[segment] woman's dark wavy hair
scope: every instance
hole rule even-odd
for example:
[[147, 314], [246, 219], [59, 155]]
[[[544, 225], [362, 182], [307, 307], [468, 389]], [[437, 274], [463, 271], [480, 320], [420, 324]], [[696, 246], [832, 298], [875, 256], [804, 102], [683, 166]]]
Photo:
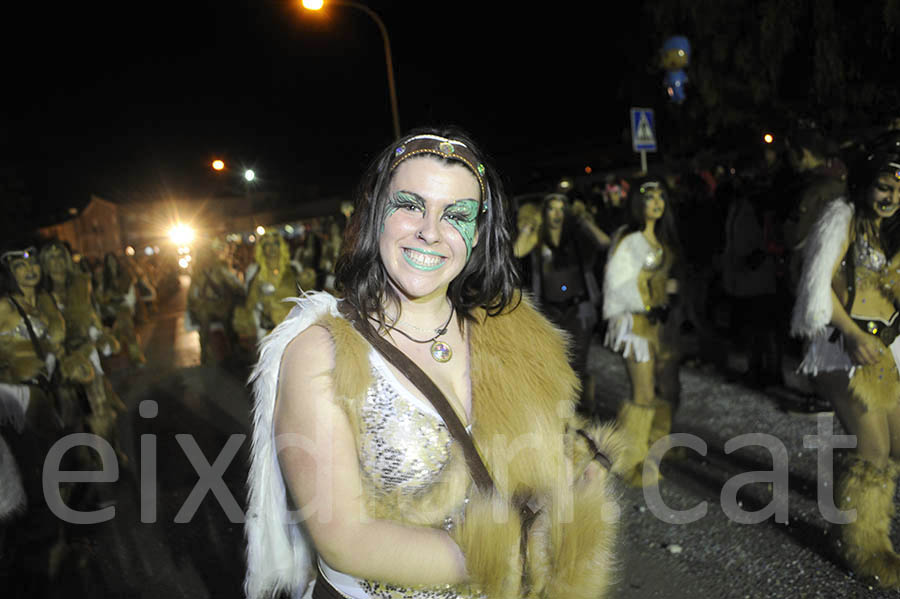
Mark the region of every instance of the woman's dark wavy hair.
[[647, 183], [656, 183], [662, 191], [665, 202], [665, 208], [662, 218], [656, 223], [655, 234], [660, 243], [669, 250], [674, 252], [676, 261], [682, 256], [681, 246], [676, 225], [672, 195], [664, 179], [651, 177], [643, 177], [633, 182], [630, 191], [624, 234], [643, 230], [645, 226], [645, 193], [641, 191]]
[[0, 262], [0, 298], [9, 295], [21, 295], [22, 291], [15, 279], [9, 265], [10, 261], [4, 260]]
[[850, 199], [855, 208], [855, 232], [857, 237], [867, 234], [874, 235], [879, 245], [889, 259], [900, 250], [900, 217], [896, 214], [890, 218], [882, 220], [880, 228], [875, 230], [872, 224], [876, 217], [869, 193], [881, 174], [896, 175], [900, 170], [889, 163], [900, 164], [900, 132], [891, 132], [861, 147], [851, 159], [848, 177], [848, 191]]
[[[487, 212], [479, 212], [477, 220], [478, 243], [473, 249], [469, 260], [458, 276], [450, 283], [447, 294], [458, 315], [473, 320], [473, 308], [484, 307], [489, 315], [496, 315], [518, 300], [518, 276], [512, 257], [511, 229], [505, 196], [500, 178], [484, 153], [466, 133], [455, 127], [442, 128], [425, 128], [413, 130], [381, 151], [368, 167], [356, 193], [355, 209], [346, 227], [342, 249], [336, 265], [336, 279], [345, 299], [365, 317], [375, 317], [384, 323], [383, 302], [388, 301], [400, 306], [399, 296], [389, 283], [386, 271], [380, 257], [379, 242], [392, 174], [389, 170], [396, 148], [415, 135], [430, 134], [462, 141], [485, 166], [484, 180]], [[431, 154], [428, 158], [454, 163], [458, 162]]]

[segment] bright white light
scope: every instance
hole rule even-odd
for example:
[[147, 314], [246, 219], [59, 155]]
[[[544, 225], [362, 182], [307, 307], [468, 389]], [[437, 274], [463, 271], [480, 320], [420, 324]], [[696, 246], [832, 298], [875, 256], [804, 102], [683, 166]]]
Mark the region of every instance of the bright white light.
[[244, 173], [244, 177], [246, 181], [250, 182], [254, 180], [255, 178], [255, 172], [251, 169], [247, 169]]
[[294, 232], [294, 228], [292, 225], [288, 224], [289, 225], [285, 225], [284, 229], [286, 233], [290, 233], [289, 234]]
[[265, 234], [266, 230], [262, 225], [256, 227], [256, 231], [257, 235], [261, 236]]
[[154, 253], [153, 247], [147, 246], [144, 249], [144, 254], [147, 256], [152, 256]]
[[195, 235], [193, 228], [186, 224], [180, 223], [171, 228], [169, 231], [169, 237], [176, 245], [183, 246], [192, 242]]
[[767, 144], [771, 144], [774, 140], [774, 136], [770, 133], [766, 133], [763, 137], [764, 142]]
[[188, 268], [190, 262], [187, 257], [183, 257], [179, 259], [178, 263], [180, 267], [184, 269]]
[[302, 0], [302, 6], [309, 10], [320, 10], [324, 4], [324, 0]]
[[135, 254], [135, 249], [131, 246], [127, 246], [125, 250], [125, 254], [128, 256], [134, 256]]

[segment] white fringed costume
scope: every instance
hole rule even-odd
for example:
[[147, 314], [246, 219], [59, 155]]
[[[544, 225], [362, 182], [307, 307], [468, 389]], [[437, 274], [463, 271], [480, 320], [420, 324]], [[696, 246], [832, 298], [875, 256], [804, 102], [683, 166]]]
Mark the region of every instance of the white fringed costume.
[[603, 292], [603, 318], [609, 323], [604, 343], [614, 351], [621, 353], [625, 358], [632, 357], [638, 362], [650, 361], [651, 355], [651, 342], [635, 328], [635, 315], [643, 315], [651, 308], [665, 303], [664, 283], [668, 273], [664, 273], [661, 297], [654, 299], [644, 298], [640, 289], [640, 282], [642, 271], [657, 270], [671, 266], [671, 259], [667, 256], [660, 262], [660, 253], [652, 247], [643, 234], [639, 231], [625, 235], [617, 245], [613, 245], [605, 268]]
[[[445, 437], [449, 453], [437, 471], [426, 472], [426, 487], [383, 494], [384, 480], [369, 474], [378, 466], [365, 447], [369, 435], [389, 436], [393, 421], [382, 418], [378, 427], [369, 424], [372, 411], [392, 410], [392, 398], [385, 402], [376, 370], [377, 354], [339, 313], [337, 299], [326, 293], [309, 293], [298, 299], [289, 316], [260, 343], [260, 359], [252, 374], [254, 401], [248, 514], [246, 524], [248, 566], [245, 590], [249, 599], [265, 598], [286, 590], [297, 597], [308, 594], [315, 571], [316, 556], [300, 523], [287, 519], [289, 496], [276, 456], [273, 421], [281, 359], [288, 343], [313, 323], [328, 328], [334, 341], [336, 366], [332, 376], [336, 402], [343, 408], [356, 434], [366, 506], [370, 516], [406, 524], [448, 529], [464, 554], [472, 585], [407, 590], [375, 581], [361, 581], [363, 590], [379, 597], [531, 597], [589, 599], [601, 598], [613, 572], [613, 546], [617, 508], [610, 476], [572, 486], [561, 472], [580, 473], [594, 455], [575, 429], [582, 428], [608, 455], [618, 455], [617, 436], [609, 426], [597, 425], [584, 429], [574, 410], [579, 384], [567, 362], [564, 337], [525, 301], [515, 309], [491, 318], [478, 309], [470, 329], [470, 365], [472, 397], [472, 438], [497, 486], [497, 497], [484, 497], [475, 491], [458, 444]], [[493, 516], [498, 500], [511, 507], [513, 497], [529, 497], [543, 509], [529, 530], [524, 567], [519, 558], [521, 526], [516, 509], [507, 521], [499, 524]], [[410, 410], [384, 413], [390, 419], [413, 410], [424, 428], [443, 421], [405, 403]], [[510, 444], [527, 437], [529, 450], [510, 455]], [[464, 514], [448, 528], [447, 516], [459, 517], [457, 509], [468, 496]], [[402, 462], [394, 471], [380, 471], [403, 474]]]
[[[26, 496], [21, 477], [16, 460], [1, 433], [0, 435], [0, 525], [25, 509], [26, 503]], [[14, 424], [18, 429], [22, 423], [22, 418], [17, 418], [18, 425]], [[2, 415], [0, 412], [0, 424], [3, 424]], [[0, 396], [0, 402], [4, 401]]]

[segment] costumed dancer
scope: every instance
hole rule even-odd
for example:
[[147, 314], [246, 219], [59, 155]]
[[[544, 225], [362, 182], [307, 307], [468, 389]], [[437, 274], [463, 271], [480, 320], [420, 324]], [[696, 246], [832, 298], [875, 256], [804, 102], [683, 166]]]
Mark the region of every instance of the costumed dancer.
[[[126, 407], [112, 386], [101, 365], [100, 352], [106, 357], [119, 352], [120, 345], [115, 336], [104, 327], [94, 302], [91, 276], [75, 266], [68, 248], [61, 241], [52, 241], [40, 249], [40, 260], [46, 288], [65, 321], [65, 337], [63, 345], [68, 360], [75, 356], [79, 357], [79, 367], [73, 376], [66, 377], [70, 383], [60, 388], [67, 397], [65, 404], [73, 409], [82, 396], [87, 402], [85, 417], [88, 430], [105, 440], [117, 451], [120, 461], [127, 464], [127, 459], [118, 442], [117, 423], [120, 415], [126, 411]], [[92, 451], [91, 460], [96, 462], [100, 455]]]
[[842, 510], [856, 509], [855, 521], [840, 526], [840, 550], [851, 568], [862, 576], [875, 577], [881, 587], [900, 589], [900, 558], [890, 541], [890, 524], [895, 511], [894, 495], [900, 456], [900, 375], [898, 369], [900, 342], [896, 340], [900, 326], [900, 235], [897, 214], [900, 209], [900, 137], [893, 137], [877, 144], [851, 166], [848, 182], [849, 198], [829, 202], [805, 241], [803, 265], [791, 322], [791, 334], [806, 339], [807, 345], [800, 372], [811, 375], [817, 394], [830, 401], [846, 432], [857, 437], [857, 448], [842, 469], [835, 490], [835, 505]]
[[597, 307], [600, 302], [600, 290], [595, 277], [593, 266], [598, 251], [609, 246], [609, 237], [596, 226], [583, 204], [579, 200], [570, 205], [568, 197], [561, 193], [549, 193], [542, 200], [540, 217], [520, 215], [518, 235], [514, 245], [514, 255], [523, 260], [523, 270], [526, 274], [526, 281], [541, 310], [551, 321], [569, 334], [572, 341], [572, 365], [582, 384], [580, 407], [582, 412], [590, 416], [596, 415], [593, 378], [588, 371], [588, 355], [593, 334], [597, 321]]
[[254, 370], [254, 430], [249, 488], [247, 596], [256, 599], [285, 591], [294, 596], [367, 598], [557, 597], [595, 599], [602, 596], [610, 578], [617, 506], [607, 475], [615, 437], [609, 426], [589, 426], [575, 415], [579, 383], [567, 361], [565, 337], [518, 293], [500, 180], [471, 140], [457, 131], [426, 130], [405, 136], [379, 154], [365, 176], [336, 274], [346, 296], [341, 301], [322, 291], [296, 299], [292, 313], [261, 343], [260, 360]]
[[679, 245], [666, 184], [662, 179], [647, 178], [635, 182], [629, 201], [628, 222], [614, 234], [604, 274], [603, 315], [608, 324], [604, 343], [624, 358], [631, 387], [631, 399], [623, 402], [616, 418], [624, 435], [626, 446], [620, 473], [630, 485], [639, 486], [656, 483], [658, 476], [658, 464], [650, 460], [645, 478], [644, 464], [651, 445], [670, 432], [673, 412], [677, 407], [680, 396], [677, 326], [668, 317], [678, 285], [672, 271], [679, 258]]
[[[65, 336], [65, 323], [50, 295], [39, 288], [41, 269], [36, 248], [6, 251], [0, 257], [0, 349], [0, 425], [7, 425], [0, 436], [0, 471], [4, 477], [0, 482], [0, 505], [6, 516], [5, 544], [16, 548], [7, 567], [13, 569], [16, 576], [28, 581], [30, 591], [40, 595], [44, 583], [56, 573], [62, 551], [66, 545], [63, 525], [52, 515], [45, 499], [42, 478], [44, 460], [50, 448], [65, 431], [66, 407], [58, 388], [62, 383], [61, 372], [68, 377], [79, 376], [85, 363], [76, 356], [73, 360], [64, 358], [62, 346]], [[72, 488], [67, 485], [61, 489], [63, 502], [67, 500]], [[8, 520], [14, 514], [21, 516]], [[6, 461], [14, 457], [14, 463]]]
[[278, 324], [283, 321], [291, 309], [292, 304], [283, 300], [297, 295], [299, 291], [299, 273], [291, 262], [289, 246], [284, 238], [276, 231], [266, 233], [258, 240], [254, 249], [255, 263], [250, 266], [245, 276], [246, 300], [243, 306], [239, 305], [234, 310], [233, 323], [235, 331], [245, 344], [254, 345], [273, 329]]
[[101, 314], [104, 320], [113, 322], [112, 329], [119, 342], [126, 350], [132, 363], [142, 368], [147, 363], [137, 334], [135, 330], [134, 317], [136, 300], [135, 278], [113, 253], [108, 253], [104, 256], [101, 276], [97, 292], [97, 297], [101, 307]]
[[244, 286], [223, 258], [224, 246], [218, 239], [211, 242], [199, 248], [191, 275], [191, 281], [188, 293], [185, 329], [198, 331], [201, 350], [201, 364], [209, 364], [215, 355], [211, 348], [211, 337], [214, 330], [221, 331], [225, 339], [224, 353], [229, 353], [234, 334], [232, 323], [235, 307], [244, 301]]

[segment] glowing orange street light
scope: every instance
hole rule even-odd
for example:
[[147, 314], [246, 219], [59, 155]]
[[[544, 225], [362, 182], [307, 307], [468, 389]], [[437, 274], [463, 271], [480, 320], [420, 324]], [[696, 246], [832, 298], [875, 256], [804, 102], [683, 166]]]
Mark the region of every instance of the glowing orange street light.
[[225, 162], [219, 159], [215, 159], [211, 164], [212, 168], [216, 171], [220, 171], [224, 170], [225, 166]]
[[774, 142], [774, 137], [771, 133], [766, 133], [763, 137], [763, 139], [766, 144], [770, 144]]
[[[384, 48], [389, 92], [389, 97], [393, 123], [394, 138], [399, 138], [401, 134], [396, 89], [392, 61], [390, 42], [386, 27], [379, 15], [367, 6], [353, 0], [330, 0], [331, 4], [349, 6], [365, 12], [377, 25], [382, 36]], [[301, 0], [301, 5], [306, 9], [316, 11], [322, 9], [324, 5], [324, 0]]]

